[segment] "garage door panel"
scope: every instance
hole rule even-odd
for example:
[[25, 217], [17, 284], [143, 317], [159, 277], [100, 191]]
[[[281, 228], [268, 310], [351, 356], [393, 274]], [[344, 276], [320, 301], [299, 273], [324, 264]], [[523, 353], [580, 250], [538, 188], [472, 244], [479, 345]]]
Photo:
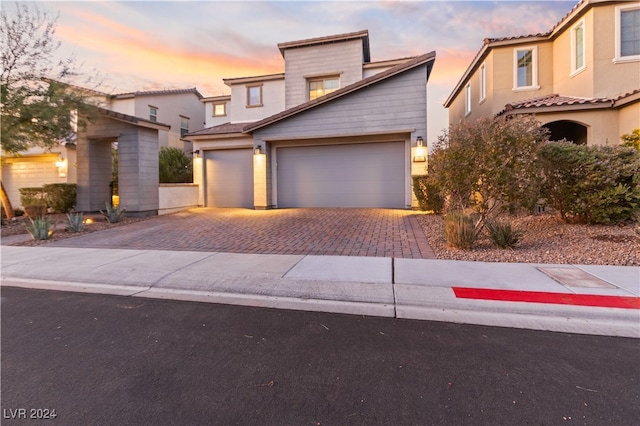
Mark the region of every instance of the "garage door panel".
[[279, 148], [278, 153], [278, 207], [376, 207], [403, 208], [405, 204], [405, 177], [404, 142], [356, 144]]
[[251, 149], [232, 149], [230, 150], [223, 150], [205, 151], [204, 155], [206, 179], [206, 206], [211, 207], [237, 207], [252, 208], [254, 200], [253, 193], [253, 157]]

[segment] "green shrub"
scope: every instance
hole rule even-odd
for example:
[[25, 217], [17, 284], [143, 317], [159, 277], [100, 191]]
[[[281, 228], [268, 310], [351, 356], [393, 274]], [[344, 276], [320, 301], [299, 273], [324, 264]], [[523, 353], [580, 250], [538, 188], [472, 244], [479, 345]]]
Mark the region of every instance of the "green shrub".
[[174, 147], [161, 147], [159, 154], [159, 183], [193, 183], [192, 159], [181, 150]]
[[67, 230], [74, 233], [82, 232], [85, 226], [84, 221], [83, 212], [77, 213], [67, 213], [66, 228]]
[[420, 210], [425, 211], [432, 211], [437, 214], [441, 214], [444, 207], [444, 200], [441, 195], [439, 187], [435, 184], [434, 180], [427, 175], [412, 176], [413, 182], [413, 190], [419, 204]]
[[126, 208], [121, 210], [120, 206], [114, 207], [111, 203], [105, 203], [106, 211], [100, 210], [100, 213], [107, 219], [109, 223], [117, 223], [125, 212]]
[[30, 218], [30, 223], [25, 224], [27, 232], [31, 235], [33, 239], [38, 240], [47, 240], [54, 234], [54, 229], [49, 218], [45, 217], [38, 217], [35, 219]]
[[589, 146], [572, 144], [564, 142], [550, 142], [539, 150], [538, 157], [543, 176], [542, 197], [546, 198], [551, 206], [559, 211], [562, 218], [566, 221], [574, 220], [589, 223], [613, 223], [634, 220], [640, 211], [640, 152], [630, 147]]
[[490, 220], [485, 223], [485, 225], [490, 239], [494, 245], [503, 249], [515, 247], [521, 240], [523, 235], [522, 231], [514, 229], [510, 221]]
[[447, 242], [448, 246], [463, 249], [471, 249], [476, 241], [476, 231], [473, 217], [460, 211], [452, 211], [445, 216], [445, 229]]
[[46, 194], [42, 187], [26, 187], [24, 188], [19, 188], [21, 205], [25, 207], [29, 206], [42, 205], [46, 205]]
[[21, 208], [16, 208], [15, 210], [14, 208], [14, 213], [15, 217], [20, 217], [24, 215], [25, 214], [24, 210], [20, 209]]
[[57, 183], [53, 184], [47, 184], [42, 187], [46, 195], [47, 205], [57, 213], [65, 213], [73, 209], [76, 203], [77, 184], [73, 183]]

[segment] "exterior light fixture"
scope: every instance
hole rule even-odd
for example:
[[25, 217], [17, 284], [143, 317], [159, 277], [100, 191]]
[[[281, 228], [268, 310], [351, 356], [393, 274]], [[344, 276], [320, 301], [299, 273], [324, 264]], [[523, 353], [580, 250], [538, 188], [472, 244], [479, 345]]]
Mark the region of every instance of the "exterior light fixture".
[[193, 156], [197, 158], [199, 156], [200, 152], [200, 150], [196, 150], [192, 152]]
[[416, 147], [414, 152], [413, 161], [414, 162], [426, 162], [426, 153], [424, 145], [424, 141], [422, 136], [418, 136], [416, 139]]
[[58, 162], [57, 160], [55, 164], [58, 170], [58, 176], [62, 178], [66, 177], [68, 168], [67, 165], [68, 163], [66, 159], [62, 157], [59, 157]]
[[262, 147], [259, 145], [254, 148], [254, 155], [259, 155], [263, 154], [262, 151]]

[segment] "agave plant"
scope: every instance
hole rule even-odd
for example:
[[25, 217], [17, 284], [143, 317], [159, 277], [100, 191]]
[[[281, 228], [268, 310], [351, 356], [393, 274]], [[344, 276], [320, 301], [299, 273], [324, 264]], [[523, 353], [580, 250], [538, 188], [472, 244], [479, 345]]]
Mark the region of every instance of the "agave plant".
[[101, 209], [100, 213], [107, 219], [109, 223], [117, 223], [126, 210], [126, 208], [121, 210], [120, 206], [114, 207], [111, 203], [105, 203], [106, 209], [107, 210], [103, 212]]
[[31, 235], [33, 239], [38, 240], [48, 240], [52, 236], [54, 232], [54, 228], [51, 223], [50, 219], [46, 217], [38, 217], [34, 219], [30, 218], [30, 223], [25, 224], [27, 232]]
[[82, 232], [85, 226], [83, 212], [77, 213], [71, 213], [67, 214], [66, 227], [67, 230], [74, 233]]

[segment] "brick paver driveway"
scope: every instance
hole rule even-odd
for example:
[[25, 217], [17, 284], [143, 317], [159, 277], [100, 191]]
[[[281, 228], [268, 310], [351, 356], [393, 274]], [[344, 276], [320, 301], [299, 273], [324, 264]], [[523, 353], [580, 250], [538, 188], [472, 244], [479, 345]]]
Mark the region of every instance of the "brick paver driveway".
[[245, 209], [227, 209], [197, 208], [136, 223], [54, 242], [49, 246], [70, 247], [116, 248], [246, 253], [297, 254], [392, 257], [401, 258], [435, 258], [433, 252], [412, 211], [387, 209], [283, 209], [260, 211]]

